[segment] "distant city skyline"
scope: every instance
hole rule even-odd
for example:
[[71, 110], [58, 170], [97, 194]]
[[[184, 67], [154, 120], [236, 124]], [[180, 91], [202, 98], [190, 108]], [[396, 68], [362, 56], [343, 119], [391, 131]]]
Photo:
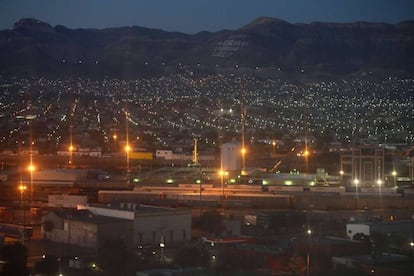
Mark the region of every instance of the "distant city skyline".
[[308, 23], [316, 21], [325, 22], [355, 22], [360, 21], [394, 23], [409, 20], [414, 20], [414, 1], [410, 0], [315, 0], [311, 1], [307, 0], [263, 0], [259, 1], [247, 0], [197, 0], [193, 1], [181, 0], [170, 1], [166, 0], [141, 1], [135, 0], [125, 0], [121, 1], [109, 0], [57, 0], [0, 0], [0, 30], [11, 29], [14, 23], [23, 18], [35, 18], [55, 26], [62, 25], [72, 28], [106, 28], [132, 25], [186, 33], [196, 33], [202, 31], [216, 31], [226, 29], [236, 30], [249, 23], [258, 17], [264, 16], [276, 18], [292, 23]]

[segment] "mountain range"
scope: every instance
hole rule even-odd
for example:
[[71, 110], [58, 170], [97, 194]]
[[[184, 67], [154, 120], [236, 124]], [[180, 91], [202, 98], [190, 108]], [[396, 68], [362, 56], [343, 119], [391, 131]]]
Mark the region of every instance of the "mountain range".
[[19, 77], [38, 76], [58, 77], [75, 76], [132, 78], [138, 76], [151, 76], [156, 74], [173, 73], [182, 70], [197, 70], [209, 72], [248, 71], [260, 71], [270, 73], [326, 75], [333, 76], [371, 71], [384, 73], [391, 72], [412, 75], [414, 71], [414, 21], [407, 21], [395, 24], [361, 22], [351, 23], [330, 23], [316, 22], [308, 24], [293, 24], [273, 18], [262, 17], [236, 30], [224, 30], [216, 32], [201, 32], [194, 34], [187, 34], [133, 26], [101, 29], [71, 29], [61, 25], [55, 27], [35, 19], [22, 19], [14, 24], [13, 28], [0, 31], [0, 74], [4, 76], [15, 76]]

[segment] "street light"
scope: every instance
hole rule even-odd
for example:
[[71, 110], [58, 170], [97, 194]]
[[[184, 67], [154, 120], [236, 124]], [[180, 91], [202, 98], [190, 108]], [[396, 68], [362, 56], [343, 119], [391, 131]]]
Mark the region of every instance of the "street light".
[[29, 168], [27, 168], [30, 173], [30, 196], [31, 194], [30, 199], [32, 203], [33, 200], [33, 172], [34, 172], [36, 168], [32, 162], [31, 162], [28, 167]]
[[311, 247], [310, 249], [311, 245], [311, 236], [312, 232], [310, 228], [308, 228], [307, 232], [306, 232], [308, 236], [309, 241], [308, 246], [308, 251], [306, 261], [306, 275], [309, 276], [310, 272], [310, 253]]
[[113, 139], [113, 152], [117, 151], [116, 150], [116, 145], [117, 135], [115, 134], [114, 133], [112, 137]]
[[359, 183], [359, 179], [355, 178], [353, 182], [355, 185], [356, 187], [356, 189]]
[[130, 169], [129, 158], [129, 154], [131, 150], [131, 148], [129, 144], [127, 143], [125, 146], [124, 151], [125, 149], [126, 154], [127, 176], [127, 183], [129, 186], [130, 182]]
[[228, 172], [223, 170], [221, 170], [220, 169], [219, 174], [221, 178], [222, 194], [224, 198], [224, 176], [228, 176]]
[[161, 235], [160, 243], [159, 244], [161, 253], [160, 256], [161, 254], [160, 259], [161, 257], [160, 261], [163, 262], [164, 262], [164, 250], [165, 246], [164, 235]]
[[339, 171], [340, 177], [340, 185], [342, 188], [343, 184], [343, 181], [344, 171], [342, 170]]
[[247, 151], [245, 147], [243, 145], [241, 149], [242, 161], [242, 169], [241, 173], [242, 175], [246, 175], [246, 166], [245, 162], [246, 163], [245, 159]]
[[392, 172], [392, 173], [394, 184], [395, 189], [397, 185], [396, 184], [396, 179], [397, 173], [394, 169]]
[[354, 186], [355, 184], [356, 198], [356, 209], [358, 209], [359, 205], [359, 199], [358, 186], [360, 182], [358, 178], [356, 178], [353, 180]]
[[72, 162], [74, 148], [72, 144], [69, 146], [69, 155], [70, 153], [69, 163], [71, 166]]
[[25, 212], [23, 204], [23, 195], [27, 188], [27, 186], [26, 186], [21, 183], [20, 184], [18, 188], [20, 192], [20, 206], [21, 210], [23, 213], [23, 228], [22, 239], [24, 244], [25, 236], [25, 224], [26, 226], [25, 219]]

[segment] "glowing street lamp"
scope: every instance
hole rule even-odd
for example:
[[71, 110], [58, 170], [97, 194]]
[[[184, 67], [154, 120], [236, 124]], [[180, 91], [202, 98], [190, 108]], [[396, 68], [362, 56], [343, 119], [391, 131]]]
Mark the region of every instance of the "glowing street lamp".
[[306, 261], [306, 275], [309, 276], [310, 272], [310, 251], [311, 247], [310, 249], [311, 243], [311, 236], [312, 232], [310, 228], [308, 228], [307, 232], [306, 232], [308, 236], [309, 240], [307, 256]]
[[163, 262], [164, 262], [165, 258], [164, 257], [164, 252], [165, 244], [164, 237], [165, 236], [161, 235], [160, 242], [159, 244], [161, 253], [160, 256], [161, 254], [160, 258], [161, 257], [160, 261]]
[[69, 146], [69, 153], [70, 155], [69, 164], [73, 164], [72, 163], [73, 154], [74, 148], [72, 144]]
[[19, 187], [18, 188], [20, 192], [20, 206], [21, 210], [23, 213], [23, 226], [22, 241], [24, 244], [25, 236], [25, 212], [23, 204], [23, 195], [26, 190], [27, 190], [27, 186], [20, 183]]
[[127, 182], [128, 186], [130, 183], [130, 169], [129, 158], [129, 154], [131, 150], [131, 148], [129, 144], [127, 143], [124, 148], [126, 155], [126, 161], [127, 173], [126, 171]]
[[127, 144], [124, 149], [127, 154], [131, 151], [131, 146], [130, 148], [129, 144]]
[[383, 183], [384, 182], [380, 179], [379, 178], [376, 182], [378, 186], [381, 186]]
[[117, 151], [116, 150], [116, 148], [117, 140], [118, 138], [116, 133], [114, 133], [112, 137], [113, 141], [113, 152]]
[[242, 169], [241, 174], [244, 175], [246, 174], [246, 162], [245, 160], [247, 151], [245, 147], [244, 146], [241, 148], [242, 162]]
[[340, 185], [342, 188], [343, 184], [343, 181], [344, 171], [342, 170], [339, 171], [340, 177]]
[[392, 174], [394, 183], [394, 187], [398, 186], [396, 184], [396, 179], [397, 173], [394, 169], [392, 172]]
[[32, 202], [33, 198], [33, 172], [34, 172], [36, 168], [32, 162], [28, 165], [27, 170], [29, 171], [30, 175], [30, 195], [31, 193], [30, 199]]
[[229, 173], [228, 172], [221, 169], [219, 172], [219, 174], [221, 178], [222, 194], [224, 198], [224, 176], [228, 176]]
[[30, 173], [31, 173], [36, 169], [34, 165], [32, 163], [30, 164], [29, 165], [27, 168]]

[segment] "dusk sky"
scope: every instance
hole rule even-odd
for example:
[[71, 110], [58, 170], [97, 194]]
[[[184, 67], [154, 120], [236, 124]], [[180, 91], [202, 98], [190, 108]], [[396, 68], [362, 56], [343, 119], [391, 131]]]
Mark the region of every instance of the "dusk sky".
[[349, 22], [362, 21], [396, 23], [414, 19], [414, 0], [145, 0], [7, 0], [0, 0], [0, 30], [12, 28], [13, 24], [22, 18], [35, 18], [53, 25], [64, 25], [70, 28], [101, 28], [133, 25], [187, 33], [196, 33], [203, 30], [214, 31], [225, 29], [237, 29], [247, 24], [259, 16], [268, 16], [284, 20], [293, 23], [309, 23], [314, 21], [331, 22]]

